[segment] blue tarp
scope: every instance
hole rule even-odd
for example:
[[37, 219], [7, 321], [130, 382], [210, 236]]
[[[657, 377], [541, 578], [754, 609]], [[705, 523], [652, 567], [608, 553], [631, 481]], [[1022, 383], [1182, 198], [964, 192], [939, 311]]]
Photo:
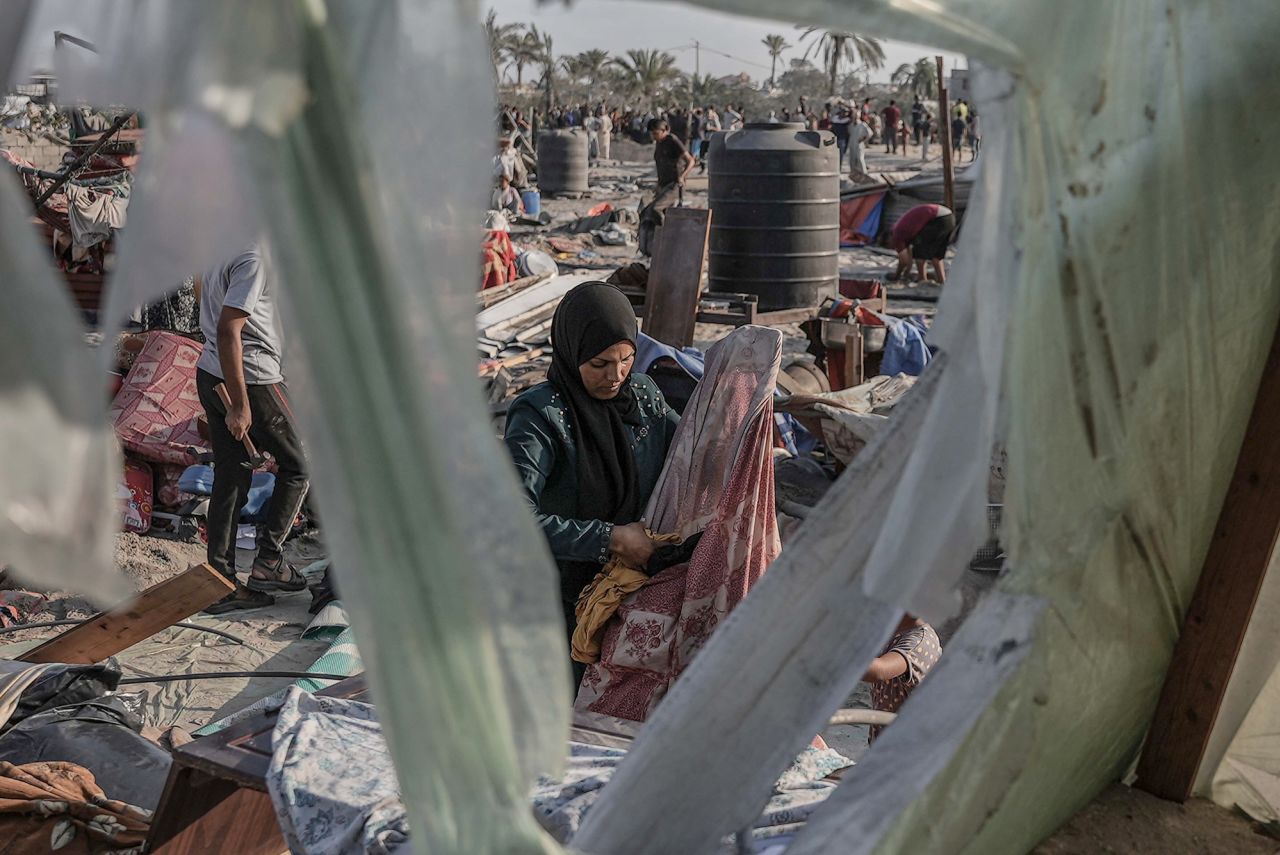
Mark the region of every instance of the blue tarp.
[[[695, 380], [702, 380], [705, 357], [699, 349], [688, 347], [681, 350], [640, 333], [638, 343], [635, 370], [645, 373], [656, 361], [664, 357], [672, 359]], [[807, 455], [817, 447], [817, 440], [791, 414], [775, 413], [774, 418], [783, 442], [788, 452], [795, 456]], [[775, 388], [775, 400], [782, 394]]]

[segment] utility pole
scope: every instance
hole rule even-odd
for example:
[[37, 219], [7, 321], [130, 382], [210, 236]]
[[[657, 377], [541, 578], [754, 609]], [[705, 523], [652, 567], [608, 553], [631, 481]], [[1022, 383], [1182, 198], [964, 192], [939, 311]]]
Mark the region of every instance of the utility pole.
[[947, 89], [944, 84], [943, 69], [943, 59], [940, 55], [936, 56], [939, 98], [940, 141], [943, 151], [943, 166], [944, 198], [946, 206], [954, 212], [954, 169], [952, 160], [951, 122], [948, 101]]
[[695, 77], [700, 76], [700, 42], [696, 40], [694, 41], [695, 53]]
[[555, 65], [552, 39], [549, 33], [546, 33], [544, 46], [546, 51], [545, 66], [545, 102], [547, 114], [550, 114], [553, 106], [553, 77]]

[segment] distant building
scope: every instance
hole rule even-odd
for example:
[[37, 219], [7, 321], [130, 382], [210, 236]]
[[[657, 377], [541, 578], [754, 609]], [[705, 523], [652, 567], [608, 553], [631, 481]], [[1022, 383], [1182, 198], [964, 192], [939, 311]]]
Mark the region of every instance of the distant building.
[[952, 68], [947, 84], [948, 101], [954, 102], [963, 99], [971, 103], [973, 99], [969, 82], [968, 69]]
[[738, 74], [725, 76], [718, 78], [717, 83], [726, 86], [752, 86], [752, 79], [747, 73], [743, 72]]

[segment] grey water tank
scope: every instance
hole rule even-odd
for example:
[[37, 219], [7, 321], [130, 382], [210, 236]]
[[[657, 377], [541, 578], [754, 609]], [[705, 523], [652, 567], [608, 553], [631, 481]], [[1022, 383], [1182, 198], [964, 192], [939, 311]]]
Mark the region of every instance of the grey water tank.
[[545, 131], [538, 136], [538, 188], [544, 194], [569, 193], [586, 193], [588, 189], [588, 135], [586, 130], [576, 128]]
[[758, 294], [760, 311], [765, 311], [818, 305], [823, 294], [835, 294], [839, 276], [839, 154], [832, 133], [806, 130], [802, 124], [768, 122], [747, 124], [742, 130], [714, 134], [708, 156], [711, 221], [709, 257], [709, 291]]

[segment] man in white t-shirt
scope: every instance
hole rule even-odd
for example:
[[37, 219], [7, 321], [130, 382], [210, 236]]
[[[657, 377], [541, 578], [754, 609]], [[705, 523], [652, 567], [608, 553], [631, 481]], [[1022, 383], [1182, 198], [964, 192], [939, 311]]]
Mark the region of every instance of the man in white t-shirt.
[[[197, 388], [207, 416], [214, 459], [214, 482], [207, 515], [208, 563], [235, 582], [236, 578], [236, 536], [239, 518], [247, 500], [253, 472], [244, 464], [250, 459], [242, 441], [248, 435], [258, 450], [270, 453], [278, 465], [274, 487], [258, 537], [258, 551], [246, 583], [236, 582], [236, 591], [204, 610], [212, 615], [274, 603], [272, 593], [305, 590], [306, 580], [282, 558], [282, 547], [309, 489], [304, 456], [284, 381], [281, 337], [269, 260], [257, 245], [201, 277], [200, 326], [206, 342], [197, 363]], [[231, 406], [225, 405], [217, 387], [224, 386]]]

